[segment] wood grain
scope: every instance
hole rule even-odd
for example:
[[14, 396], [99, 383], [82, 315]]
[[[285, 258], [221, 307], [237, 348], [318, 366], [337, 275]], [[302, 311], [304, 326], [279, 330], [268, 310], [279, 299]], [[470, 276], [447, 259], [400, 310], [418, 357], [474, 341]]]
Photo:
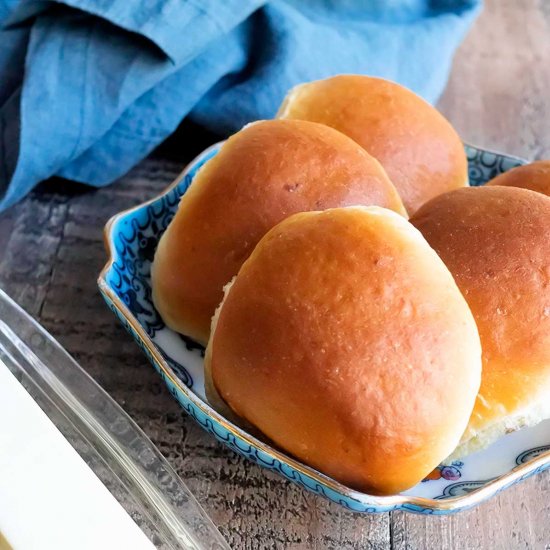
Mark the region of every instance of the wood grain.
[[454, 516], [434, 517], [415, 516], [402, 513], [392, 513], [392, 548], [399, 550], [419, 549], [432, 550], [452, 548], [505, 550], [512, 549], [528, 549], [547, 550], [550, 546], [550, 477], [547, 472], [511, 488], [476, 508]]
[[[282, 548], [301, 549], [319, 548], [395, 549], [508, 548], [550, 549], [550, 473], [545, 473], [512, 488], [471, 511], [448, 517], [427, 517], [398, 513], [375, 516], [353, 515], [244, 460], [215, 441], [185, 415], [166, 390], [146, 360], [103, 303], [96, 287], [96, 278], [105, 260], [101, 228], [111, 215], [158, 193], [175, 177], [189, 157], [181, 158], [181, 150], [188, 151], [179, 133], [158, 153], [111, 187], [95, 191], [60, 180], [48, 182], [21, 203], [0, 216], [0, 285], [37, 317], [128, 412], [138, 422], [197, 495], [234, 549]], [[487, 0], [485, 10], [456, 56], [450, 83], [439, 105], [466, 141], [530, 158], [550, 156], [550, 3], [546, 0]], [[210, 138], [202, 134], [199, 150]]]
[[438, 106], [459, 132], [464, 140], [486, 148], [495, 149], [529, 159], [550, 158], [550, 16], [550, 2], [546, 0], [486, 0], [484, 10], [457, 53], [447, 89]]

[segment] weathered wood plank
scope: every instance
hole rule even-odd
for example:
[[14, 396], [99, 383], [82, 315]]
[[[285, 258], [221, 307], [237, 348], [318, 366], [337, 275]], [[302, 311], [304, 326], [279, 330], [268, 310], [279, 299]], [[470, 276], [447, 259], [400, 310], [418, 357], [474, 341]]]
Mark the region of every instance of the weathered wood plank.
[[465, 140], [481, 146], [528, 158], [550, 157], [550, 103], [548, 93], [550, 86], [550, 3], [545, 0], [486, 0], [483, 12], [457, 53], [448, 86], [439, 106]]
[[399, 513], [392, 514], [392, 547], [396, 550], [415, 550], [466, 549], [489, 549], [500, 550], [519, 549], [548, 550], [550, 546], [550, 473], [546, 472], [514, 487], [474, 509], [457, 515], [444, 517], [428, 517]]
[[0, 286], [32, 314], [36, 316], [40, 313], [50, 282], [52, 270], [57, 252], [62, 239], [63, 229], [67, 208], [66, 201], [62, 201], [57, 198], [45, 201], [31, 197], [13, 209], [9, 216], [2, 220], [2, 226], [6, 232], [2, 234], [2, 246], [0, 254]]

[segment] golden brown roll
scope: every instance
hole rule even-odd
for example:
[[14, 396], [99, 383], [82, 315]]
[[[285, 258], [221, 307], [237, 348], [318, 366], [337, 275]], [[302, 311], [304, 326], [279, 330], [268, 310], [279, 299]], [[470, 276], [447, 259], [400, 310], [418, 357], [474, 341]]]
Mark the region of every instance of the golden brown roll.
[[495, 186], [457, 190], [435, 198], [418, 211], [411, 221], [421, 232], [447, 265], [470, 306], [479, 330], [483, 351], [482, 383], [473, 413], [460, 447], [453, 456], [458, 457], [487, 446], [503, 434], [521, 427], [535, 424], [550, 415], [550, 199], [539, 193], [522, 189]]
[[342, 75], [300, 85], [291, 90], [284, 101], [278, 114], [278, 118], [309, 120], [322, 123], [337, 129], [352, 138], [381, 162], [398, 191], [410, 215], [431, 198], [446, 191], [468, 185], [467, 161], [461, 140], [449, 122], [433, 107], [409, 90], [395, 83], [382, 79], [356, 75]]
[[492, 179], [487, 185], [510, 186], [532, 190], [550, 196], [550, 160], [541, 160], [509, 170]]
[[468, 422], [480, 383], [481, 349], [473, 317], [447, 268], [418, 232], [403, 217], [380, 207], [350, 207], [296, 214], [276, 226], [260, 242], [228, 288], [215, 320], [207, 351], [206, 368], [219, 395], [234, 412], [294, 456], [352, 488], [379, 494], [393, 494], [415, 485], [455, 448]]
[[183, 197], [175, 217], [161, 239], [154, 260], [152, 275], [154, 304], [168, 326], [205, 344], [209, 337], [211, 319], [223, 296], [223, 285], [230, 281], [263, 235], [281, 220], [296, 212], [357, 204], [385, 206], [406, 215], [399, 196], [380, 164], [349, 138], [333, 129], [319, 124], [300, 121], [261, 121], [248, 126], [227, 140], [218, 154], [204, 165]]

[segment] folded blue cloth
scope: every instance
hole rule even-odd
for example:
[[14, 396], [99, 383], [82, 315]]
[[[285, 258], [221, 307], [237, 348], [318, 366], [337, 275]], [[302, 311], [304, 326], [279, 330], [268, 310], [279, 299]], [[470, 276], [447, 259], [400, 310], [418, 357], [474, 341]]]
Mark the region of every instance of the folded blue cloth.
[[445, 84], [453, 53], [480, 8], [481, 0], [65, 0], [61, 2], [28, 0], [0, 0], [0, 211], [20, 199], [41, 180], [55, 175], [96, 186], [106, 185], [129, 170], [177, 127], [185, 115], [216, 133], [232, 133], [251, 120], [273, 117], [287, 90], [295, 84], [340, 73], [361, 73], [385, 77], [402, 83], [433, 102], [438, 98]]

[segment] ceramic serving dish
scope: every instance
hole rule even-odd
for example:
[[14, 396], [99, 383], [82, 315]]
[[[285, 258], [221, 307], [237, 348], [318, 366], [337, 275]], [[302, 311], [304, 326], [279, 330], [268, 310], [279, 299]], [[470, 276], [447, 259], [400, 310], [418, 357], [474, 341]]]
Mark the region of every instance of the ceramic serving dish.
[[[218, 152], [221, 144], [216, 144], [195, 159], [162, 195], [115, 216], [106, 224], [105, 237], [109, 259], [98, 280], [100, 290], [108, 305], [137, 342], [180, 404], [203, 428], [232, 449], [261, 466], [273, 470], [303, 487], [357, 512], [385, 512], [398, 509], [423, 514], [447, 514], [470, 508], [513, 484], [550, 467], [550, 421], [505, 436], [489, 448], [457, 462], [441, 465], [425, 480], [410, 490], [395, 496], [379, 497], [352, 490], [255, 437], [233, 424], [211, 408], [205, 397], [203, 367], [203, 348], [191, 340], [177, 334], [166, 327], [151, 302], [150, 269], [158, 240], [174, 215], [181, 197], [186, 191], [200, 167]], [[467, 146], [470, 185], [481, 185], [496, 175], [525, 162], [520, 159]], [[449, 392], [456, 391], [450, 380]]]

